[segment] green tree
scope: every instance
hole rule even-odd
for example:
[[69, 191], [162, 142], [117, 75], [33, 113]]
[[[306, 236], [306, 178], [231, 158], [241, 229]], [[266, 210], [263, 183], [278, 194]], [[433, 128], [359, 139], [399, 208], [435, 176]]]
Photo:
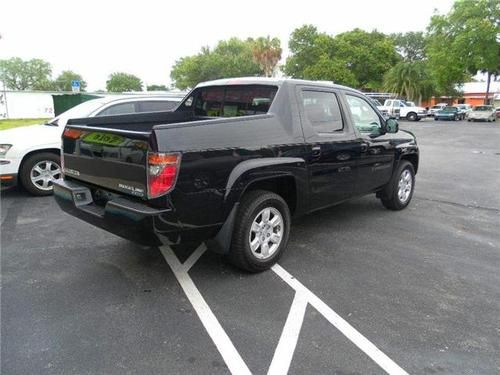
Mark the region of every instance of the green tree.
[[334, 57], [344, 61], [349, 69], [353, 73], [356, 78], [358, 88], [366, 90], [379, 90], [382, 85], [384, 74], [400, 60], [395, 50], [394, 44], [392, 39], [386, 35], [375, 30], [371, 32], [367, 32], [359, 29], [355, 29], [351, 31], [337, 35], [334, 39], [335, 45], [335, 52]]
[[405, 33], [399, 33], [391, 34], [390, 37], [392, 38], [397, 51], [401, 57], [405, 61], [418, 61], [423, 60], [426, 56], [425, 50], [426, 44], [426, 40], [425, 36], [423, 32], [409, 32]]
[[281, 58], [282, 52], [281, 43], [279, 38], [270, 38], [270, 36], [265, 37], [259, 37], [253, 42], [252, 51], [253, 56], [254, 60], [260, 67], [266, 77], [272, 77], [277, 65]]
[[[327, 46], [324, 43], [328, 44], [331, 38], [325, 34], [319, 33], [316, 27], [312, 25], [305, 25], [294, 30], [291, 35], [289, 41], [288, 46], [291, 53], [283, 67], [283, 71], [287, 75], [295, 78], [306, 79], [306, 69], [315, 65], [321, 56], [328, 56]], [[322, 44], [320, 38], [324, 39]]]
[[76, 80], [80, 81], [80, 87], [81, 91], [85, 91], [87, 84], [83, 79], [81, 75], [69, 70], [67, 70], [62, 72], [56, 79], [54, 83], [56, 89], [62, 91], [72, 91], [72, 80]]
[[6, 60], [0, 60], [0, 77], [8, 89], [17, 90], [49, 90], [53, 88], [50, 76], [51, 78], [52, 69], [50, 64], [44, 60], [38, 59], [24, 60], [18, 57], [14, 57]]
[[146, 90], [149, 91], [168, 91], [169, 89], [164, 85], [158, 85], [154, 84], [152, 85], [148, 85]]
[[434, 15], [428, 28], [429, 40], [427, 51], [431, 68], [441, 91], [445, 93], [453, 88], [457, 84], [463, 83], [467, 79], [478, 72], [487, 73], [487, 90], [485, 99], [487, 103], [491, 79], [500, 74], [500, 5], [499, 0], [457, 0], [448, 15]]
[[383, 77], [386, 72], [399, 61], [399, 57], [395, 50], [393, 40], [387, 36], [377, 31], [368, 32], [358, 29], [337, 35], [333, 37], [323, 33], [319, 33], [315, 27], [310, 25], [306, 25], [293, 31], [289, 43], [291, 53], [283, 69], [286, 74], [296, 78], [323, 80], [331, 80], [338, 83], [365, 89], [379, 89], [382, 85]]
[[142, 81], [136, 76], [131, 74], [120, 72], [116, 72], [111, 74], [106, 82], [106, 88], [108, 92], [119, 92], [138, 91], [142, 91]]
[[198, 54], [191, 56], [183, 57], [176, 61], [173, 67], [170, 75], [176, 87], [180, 89], [192, 88], [199, 82], [222, 78], [236, 77], [241, 76], [253, 76], [262, 75], [263, 71], [254, 60], [252, 51], [253, 39], [241, 40], [237, 38], [232, 38], [226, 41], [220, 41], [212, 51], [209, 47], [203, 47]]
[[389, 70], [384, 77], [384, 90], [397, 94], [411, 100], [419, 103], [424, 99], [428, 99], [434, 94], [434, 85], [425, 61], [402, 61]]

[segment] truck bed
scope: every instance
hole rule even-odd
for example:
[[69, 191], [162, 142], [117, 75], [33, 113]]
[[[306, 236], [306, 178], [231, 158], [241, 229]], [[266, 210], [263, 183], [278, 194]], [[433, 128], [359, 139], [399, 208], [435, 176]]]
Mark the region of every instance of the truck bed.
[[68, 121], [68, 125], [78, 125], [90, 127], [95, 127], [111, 129], [118, 129], [143, 132], [151, 131], [154, 126], [159, 125], [166, 125], [176, 123], [181, 123], [215, 119], [211, 117], [194, 116], [191, 112], [183, 111], [166, 111], [162, 112], [138, 113], [133, 114], [93, 117], [91, 118], [82, 118], [72, 119]]

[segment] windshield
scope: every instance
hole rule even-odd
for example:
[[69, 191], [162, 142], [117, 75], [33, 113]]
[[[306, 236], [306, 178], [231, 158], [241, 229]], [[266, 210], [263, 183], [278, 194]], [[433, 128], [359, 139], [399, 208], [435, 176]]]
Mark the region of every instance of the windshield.
[[492, 109], [492, 107], [490, 106], [478, 106], [474, 108], [474, 111], [491, 111]]
[[433, 106], [432, 109], [441, 109], [441, 106]]
[[80, 104], [64, 112], [58, 116], [49, 121], [46, 125], [50, 125], [54, 126], [65, 125], [69, 119], [74, 118], [86, 117], [93, 112], [99, 108], [104, 104], [101, 100], [95, 99], [97, 100], [91, 100]]
[[442, 110], [445, 112], [456, 112], [457, 110], [457, 108], [453, 107], [446, 107]]

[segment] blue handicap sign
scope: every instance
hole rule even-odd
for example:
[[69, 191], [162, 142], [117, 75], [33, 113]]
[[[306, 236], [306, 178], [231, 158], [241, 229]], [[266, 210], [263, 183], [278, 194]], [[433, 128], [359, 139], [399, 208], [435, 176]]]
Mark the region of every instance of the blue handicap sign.
[[72, 80], [71, 83], [72, 88], [80, 88], [80, 81], [78, 80]]

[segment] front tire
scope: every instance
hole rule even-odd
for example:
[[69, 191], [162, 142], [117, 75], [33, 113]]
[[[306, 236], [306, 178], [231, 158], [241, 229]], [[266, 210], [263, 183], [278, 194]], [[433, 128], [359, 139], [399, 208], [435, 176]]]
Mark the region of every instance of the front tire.
[[272, 192], [261, 190], [256, 190], [245, 194], [240, 204], [235, 222], [231, 248], [228, 258], [231, 263], [237, 267], [250, 272], [260, 272], [270, 268], [281, 256], [288, 242], [291, 220], [290, 211], [287, 204], [282, 197]]
[[400, 164], [396, 172], [393, 176], [391, 180], [383, 190], [380, 195], [381, 202], [387, 209], [394, 210], [401, 210], [407, 207], [411, 200], [413, 195], [415, 184], [415, 173], [413, 165], [404, 159]]
[[61, 178], [60, 158], [58, 155], [48, 152], [41, 152], [30, 156], [23, 164], [20, 171], [20, 179], [24, 188], [30, 193], [37, 196], [42, 196], [51, 195], [53, 192], [53, 180]]

